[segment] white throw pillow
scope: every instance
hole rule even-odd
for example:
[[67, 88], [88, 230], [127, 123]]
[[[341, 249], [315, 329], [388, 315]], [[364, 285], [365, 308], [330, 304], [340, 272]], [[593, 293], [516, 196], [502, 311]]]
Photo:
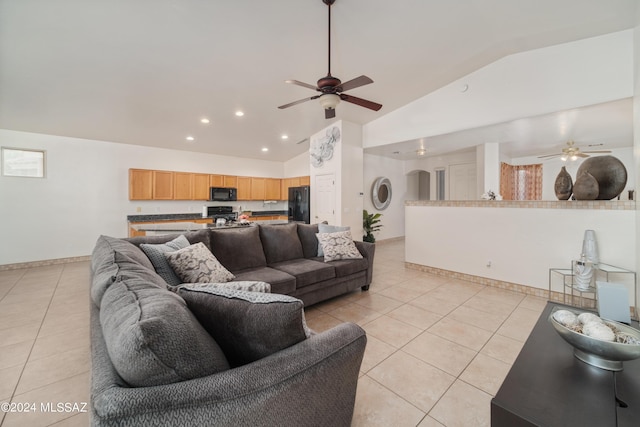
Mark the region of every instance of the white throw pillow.
[[[318, 233], [332, 233], [342, 231], [349, 231], [351, 226], [340, 226], [330, 225], [323, 223], [318, 223]], [[318, 244], [318, 248], [317, 257], [324, 256], [322, 245]]]
[[358, 259], [363, 258], [354, 243], [350, 231], [339, 231], [341, 232], [327, 233], [317, 233], [316, 235], [323, 249], [325, 262], [344, 259]]
[[224, 267], [204, 244], [200, 242], [174, 252], [165, 253], [165, 257], [172, 268], [184, 283], [224, 283], [232, 280], [236, 277]]

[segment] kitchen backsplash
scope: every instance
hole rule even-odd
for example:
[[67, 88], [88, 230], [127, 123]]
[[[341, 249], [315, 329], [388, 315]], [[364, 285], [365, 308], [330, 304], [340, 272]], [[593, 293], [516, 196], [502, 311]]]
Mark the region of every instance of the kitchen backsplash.
[[129, 214], [152, 214], [201, 213], [203, 206], [232, 206], [234, 212], [240, 211], [286, 211], [288, 208], [288, 201], [282, 201], [269, 202], [255, 201], [216, 202], [204, 201], [133, 201], [129, 203], [131, 207]]

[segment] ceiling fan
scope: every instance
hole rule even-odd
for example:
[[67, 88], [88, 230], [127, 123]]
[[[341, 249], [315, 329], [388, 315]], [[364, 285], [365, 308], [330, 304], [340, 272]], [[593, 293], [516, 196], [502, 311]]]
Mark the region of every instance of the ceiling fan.
[[325, 110], [325, 119], [335, 118], [335, 108], [340, 101], [348, 102], [376, 111], [381, 109], [382, 105], [377, 103], [345, 94], [343, 92], [368, 84], [373, 83], [373, 80], [364, 75], [355, 78], [344, 83], [339, 79], [331, 75], [331, 6], [336, 0], [322, 0], [328, 7], [328, 72], [326, 76], [319, 79], [316, 86], [295, 80], [286, 80], [286, 83], [298, 85], [307, 88], [320, 92], [321, 94], [289, 103], [278, 107], [280, 109], [287, 108], [310, 100], [319, 99], [320, 103]]
[[589, 154], [598, 154], [611, 153], [611, 151], [609, 150], [585, 151], [581, 151], [579, 147], [575, 145], [574, 141], [571, 140], [567, 142], [567, 146], [563, 148], [561, 153], [554, 154], [541, 156], [538, 156], [538, 158], [548, 158], [561, 157], [561, 161], [565, 161], [569, 159], [573, 161], [577, 160], [577, 158], [585, 158], [590, 157]]

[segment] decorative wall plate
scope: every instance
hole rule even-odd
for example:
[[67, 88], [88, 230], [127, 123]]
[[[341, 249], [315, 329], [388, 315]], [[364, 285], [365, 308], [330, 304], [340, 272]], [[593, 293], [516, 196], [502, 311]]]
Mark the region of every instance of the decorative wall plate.
[[310, 159], [311, 163], [314, 167], [319, 168], [323, 166], [325, 162], [329, 161], [332, 158], [335, 146], [340, 140], [341, 136], [339, 127], [333, 126], [326, 130], [325, 136], [312, 140], [310, 148]]
[[391, 202], [392, 194], [391, 184], [389, 179], [385, 177], [378, 177], [374, 182], [372, 186], [372, 201], [375, 208], [379, 210], [383, 210], [387, 208]]

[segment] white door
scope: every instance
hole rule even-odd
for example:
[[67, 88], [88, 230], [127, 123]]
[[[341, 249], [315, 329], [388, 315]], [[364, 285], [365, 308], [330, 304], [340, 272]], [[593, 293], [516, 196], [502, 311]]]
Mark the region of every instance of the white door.
[[474, 200], [479, 199], [480, 195], [477, 192], [477, 182], [476, 165], [472, 163], [470, 164], [465, 164], [451, 165], [449, 166], [450, 200]]
[[334, 174], [327, 174], [325, 175], [316, 175], [314, 190], [316, 203], [312, 205], [312, 209], [315, 213], [312, 223], [317, 223], [325, 221], [330, 224], [336, 224], [335, 219], [335, 178]]

